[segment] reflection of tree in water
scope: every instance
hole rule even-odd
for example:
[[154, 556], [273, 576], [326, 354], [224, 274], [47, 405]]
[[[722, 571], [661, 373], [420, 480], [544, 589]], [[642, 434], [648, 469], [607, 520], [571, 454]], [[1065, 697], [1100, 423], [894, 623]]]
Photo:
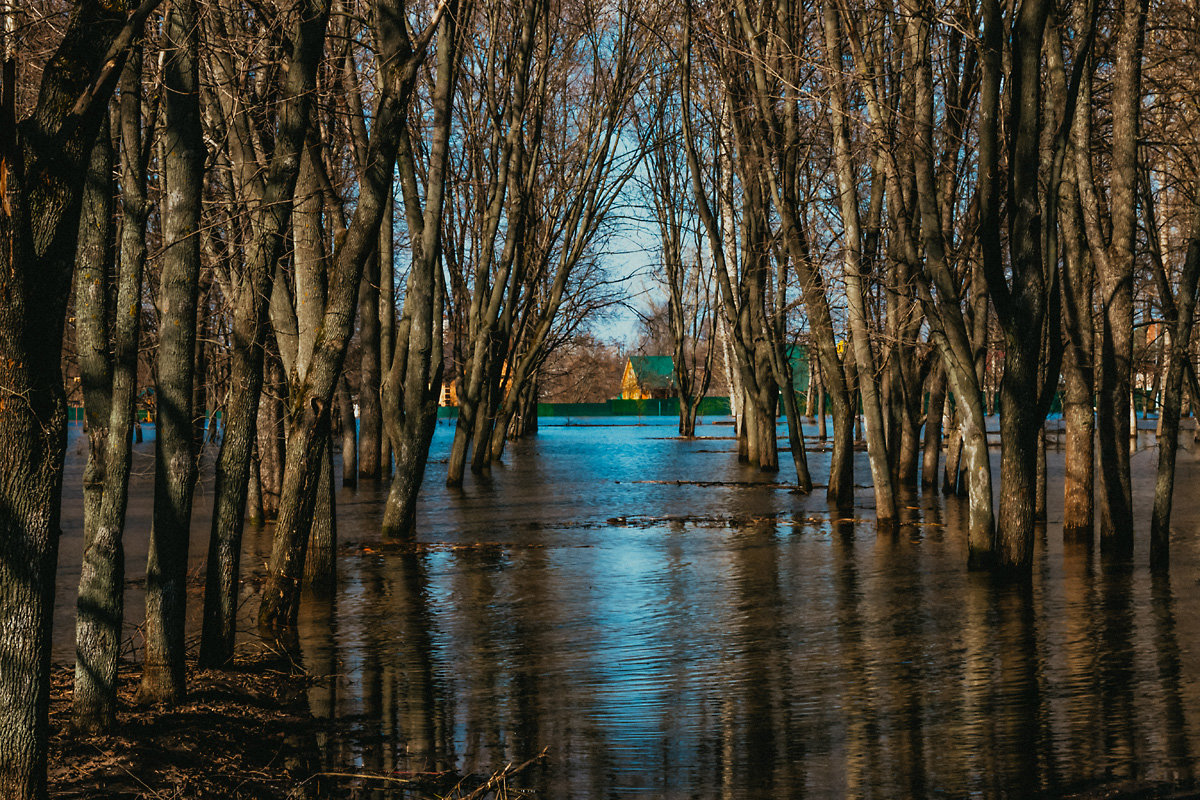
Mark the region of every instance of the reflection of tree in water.
[[742, 532], [734, 546], [733, 585], [736, 592], [738, 639], [743, 648], [736, 668], [739, 674], [736, 685], [744, 694], [739, 705], [740, 724], [727, 732], [734, 736], [732, 769], [734, 786], [761, 791], [765, 795], [803, 785], [802, 777], [790, 773], [793, 768], [802, 767], [804, 759], [804, 735], [792, 735], [789, 705], [795, 700], [788, 662], [793, 649], [782, 621], [787, 609], [780, 590], [779, 546], [776, 537], [777, 529], [774, 521], [765, 521]]
[[1025, 584], [993, 585], [987, 587], [994, 613], [993, 623], [996, 660], [992, 685], [994, 716], [992, 722], [996, 727], [995, 741], [1001, 757], [993, 776], [997, 783], [996, 789], [1012, 796], [1027, 797], [1042, 791], [1054, 768], [1042, 758], [1050, 751], [1049, 721], [1043, 711], [1045, 696], [1041, 673], [1042, 653], [1035, 600], [1031, 587]]
[[[363, 771], [374, 774], [437, 771], [449, 768], [453, 760], [449, 747], [439, 747], [439, 734], [444, 735], [440, 701], [433, 675], [431, 621], [427, 571], [420, 554], [405, 553], [382, 559], [363, 559], [361, 569], [349, 573], [338, 597], [341, 613], [335, 603], [309, 603], [304, 636], [305, 666], [316, 680], [309, 694], [313, 717], [329, 721], [328, 731], [317, 734], [324, 768], [330, 771]], [[363, 790], [373, 797], [391, 797], [395, 792], [373, 787]]]
[[463, 753], [468, 769], [503, 757], [504, 741], [501, 720], [510, 699], [500, 668], [505, 665], [504, 644], [510, 637], [511, 620], [506, 613], [507, 604], [501, 601], [502, 591], [497, 586], [506, 565], [507, 556], [493, 548], [464, 550], [456, 553], [455, 598], [462, 598], [459, 608], [462, 624], [455, 629], [460, 639], [455, 643], [456, 667], [465, 691], [459, 699], [459, 713], [464, 715], [465, 733]]
[[394, 711], [398, 747], [410, 769], [440, 770], [450, 766], [451, 754], [449, 748], [438, 748], [438, 732], [446, 729], [439, 713], [440, 699], [434, 679], [432, 659], [432, 628], [427, 571], [422, 556], [415, 554], [403, 554], [389, 561], [391, 580], [390, 612], [394, 617], [396, 629], [392, 634], [393, 651], [391, 655], [394, 695], [391, 707]]
[[1091, 538], [1065, 537], [1063, 544], [1063, 567], [1062, 588], [1064, 596], [1063, 633], [1063, 654], [1068, 692], [1066, 704], [1066, 739], [1071, 756], [1063, 766], [1067, 782], [1086, 780], [1097, 772], [1102, 750], [1099, 700], [1094, 688], [1095, 677], [1098, 673], [1098, 620], [1095, 575], [1095, 548]]
[[1156, 571], [1153, 576], [1152, 593], [1158, 674], [1164, 697], [1164, 711], [1162, 718], [1165, 725], [1168, 777], [1186, 782], [1194, 780], [1194, 774], [1181, 683], [1181, 658], [1174, 615], [1174, 598], [1172, 592], [1169, 573]]
[[841, 671], [845, 691], [842, 705], [845, 715], [845, 730], [847, 796], [864, 796], [872, 786], [877, 786], [883, 759], [879, 747], [879, 715], [874, 691], [870, 679], [863, 633], [862, 590], [856, 546], [856, 531], [854, 522], [834, 522], [831, 540], [835, 556], [834, 572], [837, 597], [837, 622], [840, 662], [835, 668]]
[[910, 495], [901, 499], [899, 512], [901, 524], [891, 533], [879, 532], [877, 557], [886, 564], [893, 581], [883, 602], [892, 606], [882, 613], [888, 624], [880, 633], [881, 656], [888, 667], [884, 688], [893, 699], [893, 707], [887, 710], [892, 720], [889, 726], [895, 739], [892, 776], [900, 791], [910, 797], [923, 797], [928, 792], [925, 758], [925, 671], [929, 666], [922, 643], [929, 640], [929, 623], [925, 597], [926, 565], [921, 563], [922, 518]]
[[1099, 608], [1101, 656], [1096, 677], [1102, 712], [1101, 728], [1104, 733], [1104, 777], [1136, 779], [1141, 777], [1141, 742], [1136, 730], [1134, 687], [1137, 678], [1134, 660], [1134, 641], [1135, 625], [1132, 598], [1132, 566], [1124, 559], [1110, 559], [1102, 556], [1100, 573], [1101, 603]]

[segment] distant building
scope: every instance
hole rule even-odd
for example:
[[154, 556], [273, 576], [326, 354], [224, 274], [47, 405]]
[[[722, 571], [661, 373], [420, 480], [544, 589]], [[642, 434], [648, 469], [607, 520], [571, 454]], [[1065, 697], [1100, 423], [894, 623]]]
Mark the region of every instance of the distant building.
[[673, 370], [673, 360], [671, 356], [631, 356], [626, 364], [621, 381], [621, 399], [630, 400], [666, 399], [675, 396]]
[[[643, 400], [648, 399], [664, 399], [674, 397], [675, 393], [673, 357], [669, 356], [632, 356], [627, 360], [621, 383], [621, 399]], [[807, 392], [810, 378], [807, 350], [804, 345], [791, 345], [788, 349], [788, 356], [791, 368], [793, 388], [798, 395]]]

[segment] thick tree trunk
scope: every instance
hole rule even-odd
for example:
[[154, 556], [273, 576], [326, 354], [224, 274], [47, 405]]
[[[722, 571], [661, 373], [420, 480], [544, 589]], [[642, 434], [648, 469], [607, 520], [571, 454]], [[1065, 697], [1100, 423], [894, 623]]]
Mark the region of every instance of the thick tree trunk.
[[475, 408], [465, 396], [460, 396], [459, 412], [455, 422], [455, 432], [452, 442], [448, 461], [446, 485], [451, 488], [462, 487], [470, 445], [474, 433], [475, 423]]
[[165, 186], [162, 219], [164, 246], [159, 292], [160, 319], [156, 391], [157, 404], [154, 509], [148, 557], [146, 595], [146, 640], [140, 697], [145, 701], [175, 703], [185, 695], [184, 625], [187, 594], [186, 575], [193, 495], [196, 473], [192, 406], [194, 385], [197, 301], [200, 260], [200, 219], [205, 153], [200, 117], [198, 72], [199, 30], [196, 0], [182, 0], [172, 5], [164, 23], [167, 53], [164, 69], [163, 182]]
[[1037, 394], [1037, 365], [1030, 363], [1018, 349], [1010, 347], [1007, 352], [1004, 378], [1001, 385], [1001, 485], [997, 523], [997, 568], [1018, 576], [1027, 576], [1031, 573], [1036, 513], [1037, 440], [1041, 427], [1036, 410], [1029, 407], [1028, 398]]
[[414, 409], [407, 415], [413, 424], [397, 430], [395, 439], [400, 444], [396, 452], [396, 468], [389, 491], [384, 512], [383, 531], [386, 537], [400, 539], [411, 539], [415, 534], [417, 500], [427, 464], [429, 447], [436, 427], [436, 403], [431, 403], [432, 409]]
[[1095, 435], [1092, 292], [1094, 277], [1090, 259], [1086, 256], [1078, 216], [1078, 193], [1073, 183], [1068, 181], [1064, 193], [1064, 255], [1063, 268], [1064, 306], [1063, 419], [1065, 431], [1065, 455], [1063, 537], [1091, 540], [1094, 526]]
[[[8, 191], [0, 208], [0, 387], [0, 614], [5, 630], [0, 640], [0, 795], [9, 800], [45, 799], [50, 655], [67, 421], [66, 401], [61, 370], [62, 337], [77, 241], [81, 195], [92, 148], [112, 86], [101, 83], [92, 95], [91, 83], [124, 21], [123, 4], [104, 5], [86, 0], [73, 5], [60, 46], [43, 71], [37, 105], [30, 118], [16, 125], [12, 106], [0, 107], [0, 176]], [[13, 103], [17, 69], [7, 40], [3, 68], [4, 98]], [[125, 50], [111, 64], [119, 72]]]
[[77, 607], [76, 638], [77, 645], [75, 690], [73, 701], [73, 723], [80, 730], [100, 732], [111, 728], [115, 721], [117, 661], [123, 615], [123, 571], [121, 526], [106, 525], [101, 513], [109, 483], [106, 476], [112, 414], [112, 363], [109, 350], [113, 220], [113, 148], [111, 127], [106, 123], [95, 142], [84, 188], [78, 239], [78, 262], [75, 295], [75, 337], [89, 447], [83, 475], [84, 550]]

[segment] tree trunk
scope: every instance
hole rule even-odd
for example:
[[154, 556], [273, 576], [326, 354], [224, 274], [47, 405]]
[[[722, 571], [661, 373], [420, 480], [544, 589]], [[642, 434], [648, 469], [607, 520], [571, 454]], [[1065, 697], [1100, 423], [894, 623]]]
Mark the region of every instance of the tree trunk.
[[114, 560], [121, 555], [121, 525], [106, 525], [101, 513], [109, 484], [106, 475], [112, 416], [113, 365], [109, 353], [113, 223], [113, 149], [111, 128], [106, 120], [93, 147], [81, 209], [78, 239], [78, 262], [75, 295], [75, 337], [89, 448], [83, 475], [84, 558], [82, 562], [76, 626], [77, 652], [73, 723], [80, 730], [100, 732], [111, 728], [115, 721], [117, 663], [123, 614], [123, 562]]
[[360, 413], [359, 420], [358, 473], [360, 478], [379, 479], [383, 437], [380, 401], [380, 326], [379, 313], [380, 293], [378, 288], [380, 276], [380, 260], [377, 254], [369, 258], [362, 282], [359, 297], [359, 334], [360, 354], [359, 399]]
[[943, 426], [946, 398], [946, 385], [945, 368], [939, 365], [935, 368], [930, 384], [924, 431], [924, 442], [921, 472], [921, 489], [937, 493], [939, 483], [938, 471], [943, 443]]
[[337, 401], [341, 421], [342, 451], [342, 486], [347, 487], [357, 486], [358, 473], [357, 462], [357, 421], [354, 415], [353, 404], [347, 381], [344, 374], [338, 382]]
[[[275, 144], [263, 186], [252, 182], [251, 242], [242, 274], [226, 277], [234, 295], [231, 328], [230, 381], [232, 388], [226, 411], [225, 431], [217, 463], [212, 526], [207, 560], [204, 617], [200, 655], [202, 666], [225, 666], [233, 657], [239, 601], [240, 558], [249, 482], [263, 386], [264, 355], [269, 331], [269, 303], [275, 271], [283, 255], [286, 232], [291, 216], [303, 149], [309, 128], [317, 68], [323, 48], [330, 3], [313, 0], [300, 6], [302, 16], [284, 74]], [[249, 171], [252, 165], [244, 162], [240, 169]]]
[[333, 446], [331, 432], [326, 429], [324, 451], [321, 463], [316, 498], [309, 535], [304, 574], [306, 584], [321, 596], [330, 596], [336, 587], [336, 558], [337, 540], [336, 507], [333, 467]]
[[865, 281], [861, 268], [862, 239], [855, 174], [850, 148], [844, 83], [841, 77], [842, 49], [837, 13], [832, 4], [826, 1], [822, 9], [826, 54], [826, 64], [831, 87], [830, 100], [834, 118], [833, 135], [841, 215], [846, 231], [843, 258], [851, 344], [855, 359], [867, 430], [867, 447], [876, 504], [876, 517], [879, 525], [885, 527], [896, 523], [897, 510], [888, 458], [884, 420], [878, 386], [875, 376], [875, 362], [868, 324]]
[[[1133, 546], [1133, 517], [1129, 442], [1136, 429], [1132, 427], [1133, 293], [1137, 205], [1139, 112], [1143, 99], [1141, 95], [1141, 61], [1148, 0], [1126, 0], [1119, 13], [1114, 56], [1112, 103], [1112, 154], [1110, 172], [1111, 189], [1107, 207], [1112, 235], [1106, 246], [1098, 225], [1099, 204], [1090, 177], [1090, 163], [1083, 168], [1079, 183], [1086, 207], [1085, 219], [1089, 224], [1089, 242], [1096, 261], [1100, 294], [1097, 413], [1100, 457], [1099, 489], [1101, 546], [1108, 554], [1131, 555]], [[1090, 162], [1090, 152], [1083, 150], [1080, 155]]]
[[[3, 68], [4, 104], [0, 109], [0, 175], [7, 192], [0, 209], [0, 388], [0, 544], [0, 614], [6, 630], [0, 641], [0, 796], [14, 800], [45, 799], [50, 656], [68, 411], [61, 369], [63, 328], [75, 259], [81, 199], [89, 158], [111, 91], [111, 82], [90, 86], [125, 19], [123, 4], [104, 5], [87, 0], [73, 5], [61, 43], [42, 73], [37, 105], [29, 119], [16, 124], [14, 108], [17, 71], [11, 42], [6, 40]], [[128, 41], [110, 63], [119, 75]]]
[[277, 353], [268, 351], [264, 365], [264, 378], [263, 395], [260, 401], [257, 424], [257, 445], [259, 457], [259, 470], [264, 518], [275, 519], [279, 512], [285, 457], [284, 412], [283, 396], [286, 391], [285, 379]]
[[164, 24], [167, 55], [164, 66], [163, 182], [165, 186], [162, 220], [164, 246], [159, 291], [160, 320], [156, 390], [158, 413], [156, 428], [154, 509], [148, 557], [146, 595], [146, 640], [140, 697], [147, 702], [177, 703], [185, 694], [185, 634], [186, 577], [193, 493], [196, 475], [192, 404], [195, 374], [196, 322], [200, 260], [200, 219], [205, 153], [200, 118], [198, 70], [199, 34], [196, 0], [181, 0], [171, 6]]
[[[1150, 534], [1150, 559], [1152, 567], [1164, 570], [1169, 564], [1170, 528], [1182, 395], [1182, 383], [1186, 360], [1190, 358], [1190, 343], [1197, 299], [1197, 289], [1200, 282], [1200, 203], [1195, 203], [1192, 225], [1184, 264], [1179, 282], [1178, 299], [1171, 303], [1175, 317], [1171, 326], [1166, 379], [1160, 417], [1162, 432], [1159, 442], [1159, 453]], [[1164, 273], [1159, 292], [1170, 292]], [[1168, 297], [1162, 297], [1164, 309], [1168, 308]]]
[[[320, 480], [321, 465], [328, 449], [328, 415], [352, 330], [365, 260], [377, 253], [380, 222], [390, 193], [397, 152], [406, 135], [407, 103], [434, 29], [427, 29], [416, 47], [410, 39], [402, 14], [390, 0], [380, 0], [376, 18], [380, 43], [381, 95], [353, 218], [335, 254], [328, 273], [328, 298], [310, 350], [303, 354], [308, 363], [302, 383], [290, 394], [289, 429], [283, 490], [266, 583], [257, 621], [262, 634], [274, 637], [293, 628], [297, 615], [310, 525]], [[452, 2], [433, 24], [452, 33], [458, 3]], [[439, 84], [442, 70], [452, 71], [452, 44], [442, 51], [438, 53]], [[448, 97], [439, 112], [449, 118]], [[434, 413], [441, 373], [433, 390]], [[436, 240], [429, 252], [436, 258]]]
[[447, 176], [452, 101], [458, 60], [457, 3], [452, 1], [439, 33], [437, 68], [433, 94], [434, 118], [423, 202], [417, 191], [417, 168], [408, 138], [402, 139], [398, 162], [413, 255], [392, 365], [383, 387], [385, 426], [395, 452], [396, 466], [384, 511], [383, 534], [388, 537], [410, 539], [415, 535], [416, 502], [428, 459], [428, 450], [436, 425], [443, 370], [443, 298], [445, 287], [439, 257]]
[[[396, 310], [395, 281], [394, 220], [395, 202], [394, 189], [390, 193], [383, 215], [380, 232], [380, 281], [379, 302], [380, 336], [380, 379], [391, 368], [391, 359], [394, 351]], [[392, 470], [392, 450], [390, 440], [383, 432], [381, 411], [380, 423], [381, 441], [381, 477], [391, 478]]]

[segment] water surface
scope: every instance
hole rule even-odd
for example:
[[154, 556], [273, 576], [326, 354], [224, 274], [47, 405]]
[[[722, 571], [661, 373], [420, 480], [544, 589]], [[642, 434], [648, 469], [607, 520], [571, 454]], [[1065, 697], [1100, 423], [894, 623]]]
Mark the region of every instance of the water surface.
[[[1135, 566], [1106, 564], [1090, 544], [1064, 544], [1060, 534], [1061, 478], [1051, 482], [1051, 522], [1039, 538], [1031, 587], [1003, 586], [966, 571], [963, 501], [916, 495], [904, 501], [906, 523], [896, 535], [875, 531], [870, 488], [859, 488], [859, 509], [849, 518], [828, 508], [820, 490], [808, 497], [792, 491], [790, 456], [782, 452], [779, 476], [738, 465], [729, 425], [702, 425], [699, 440], [678, 440], [669, 418], [656, 425], [544, 425], [536, 439], [511, 445], [505, 464], [453, 491], [441, 484], [452, 428], [439, 425], [420, 515], [420, 546], [403, 552], [378, 545], [384, 486], [339, 490], [338, 592], [329, 600], [306, 599], [300, 624], [305, 668], [329, 677], [311, 690], [313, 712], [332, 721], [318, 739], [325, 767], [380, 772], [447, 769], [484, 773], [549, 748], [549, 759], [520, 781], [548, 798], [665, 797], [670, 798], [1004, 796], [1050, 795], [1133, 782], [1186, 781], [1197, 767], [1196, 711], [1200, 706], [1200, 613], [1195, 462], [1181, 463], [1170, 578], [1152, 579], [1140, 530]], [[1134, 455], [1139, 519], [1146, 516], [1155, 452], [1150, 448]], [[141, 615], [137, 589], [138, 525], [147, 525], [148, 505], [131, 519], [131, 616]], [[199, 577], [211, 495], [198, 494], [193, 560]], [[249, 536], [246, 564], [260, 569], [270, 530]], [[70, 658], [70, 606], [61, 602], [58, 659]], [[60, 587], [72, 595], [70, 518]], [[812, 452], [809, 460], [817, 483], [826, 481], [828, 453]], [[865, 485], [870, 474], [860, 453], [855, 476]], [[1061, 453], [1050, 453], [1051, 475], [1061, 475]]]

